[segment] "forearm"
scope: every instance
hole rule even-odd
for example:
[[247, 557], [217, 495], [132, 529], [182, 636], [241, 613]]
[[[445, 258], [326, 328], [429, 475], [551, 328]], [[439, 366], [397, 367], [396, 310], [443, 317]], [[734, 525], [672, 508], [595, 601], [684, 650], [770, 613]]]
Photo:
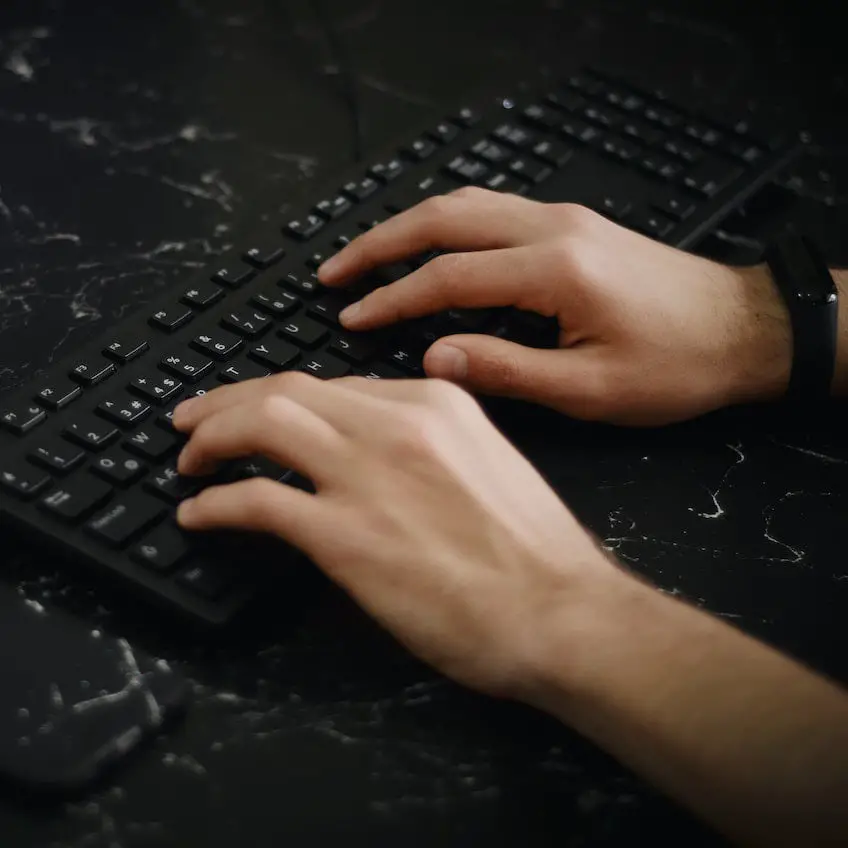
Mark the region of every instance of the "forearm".
[[563, 615], [550, 637], [562, 650], [548, 653], [538, 680], [542, 682], [527, 699], [566, 722], [731, 838], [749, 846], [844, 846], [848, 840], [848, 696], [834, 685], [724, 623], [628, 578], [617, 587], [605, 587], [575, 615]]

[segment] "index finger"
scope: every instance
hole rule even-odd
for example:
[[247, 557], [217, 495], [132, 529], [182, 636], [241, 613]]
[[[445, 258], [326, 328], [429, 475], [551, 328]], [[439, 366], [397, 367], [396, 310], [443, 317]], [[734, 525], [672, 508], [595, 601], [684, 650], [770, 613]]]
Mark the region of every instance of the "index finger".
[[435, 196], [391, 218], [353, 241], [318, 269], [319, 280], [328, 285], [337, 285], [379, 266], [402, 260], [434, 249], [455, 250], [481, 250], [515, 246], [538, 234], [537, 218], [540, 204], [514, 195], [508, 195], [473, 187], [467, 187], [446, 195]]

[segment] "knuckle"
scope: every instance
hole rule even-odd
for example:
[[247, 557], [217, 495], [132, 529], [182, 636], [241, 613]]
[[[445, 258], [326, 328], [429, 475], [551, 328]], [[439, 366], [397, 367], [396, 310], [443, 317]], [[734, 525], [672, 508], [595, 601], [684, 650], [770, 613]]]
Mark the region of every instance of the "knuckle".
[[435, 443], [435, 417], [429, 409], [418, 406], [407, 405], [396, 413], [391, 441], [394, 452], [406, 458], [413, 456], [427, 456], [431, 454]]
[[469, 201], [479, 201], [492, 196], [494, 193], [477, 186], [464, 186], [452, 192], [450, 196], [460, 200]]
[[310, 380], [314, 378], [301, 371], [292, 370], [283, 372], [274, 377], [274, 388], [283, 392], [291, 391], [309, 384]]
[[579, 228], [585, 226], [595, 214], [586, 206], [572, 202], [564, 203], [558, 205], [558, 211], [565, 225], [572, 228]]
[[278, 507], [276, 495], [278, 494], [278, 483], [266, 478], [261, 478], [242, 482], [239, 497], [240, 501], [246, 513], [253, 516], [259, 524], [267, 525], [272, 522], [278, 513]]
[[260, 432], [264, 432], [267, 425], [278, 425], [285, 416], [286, 402], [284, 396], [277, 394], [269, 394], [263, 398], [260, 402], [255, 416], [251, 416], [251, 420], [259, 425]]

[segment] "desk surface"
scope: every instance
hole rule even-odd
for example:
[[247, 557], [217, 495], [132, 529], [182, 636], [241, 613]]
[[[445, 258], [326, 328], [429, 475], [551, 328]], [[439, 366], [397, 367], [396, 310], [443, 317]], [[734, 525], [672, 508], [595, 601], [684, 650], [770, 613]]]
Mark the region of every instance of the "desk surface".
[[[105, 589], [5, 536], [4, 568], [33, 599], [64, 604], [185, 670], [197, 697], [185, 724], [147, 749], [90, 800], [36, 813], [0, 802], [3, 847], [328, 846], [346, 839], [373, 846], [625, 845], [657, 843], [675, 833], [676, 845], [715, 845], [721, 842], [567, 730], [531, 712], [464, 693], [413, 661], [336, 593], [320, 588], [249, 634], [212, 647], [163, 630], [153, 613], [118, 611]], [[351, 155], [351, 129], [325, 39], [308, 2], [166, 0], [132, 5], [39, 0], [0, 10], [0, 389], [9, 390], [221, 250], [238, 220], [270, 186], [283, 204], [303, 180], [335, 169]], [[846, 681], [845, 626], [848, 578], [841, 533], [848, 504], [848, 448], [840, 409], [799, 424], [774, 410], [723, 416], [658, 433], [579, 427], [541, 411], [514, 410], [501, 423], [586, 522], [621, 558], [659, 583]], [[554, 68], [562, 57], [627, 59], [673, 79], [686, 67], [687, 82], [705, 96], [732, 90], [814, 130], [826, 144], [842, 135], [843, 148], [815, 149], [789, 181], [800, 211], [835, 246], [847, 230], [844, 132], [832, 98], [845, 98], [846, 80], [827, 64], [813, 65], [790, 36], [798, 29], [771, 14], [762, 30], [728, 29], [733, 4], [703, 3], [704, 14], [626, 10], [598, 2], [404, 3], [352, 0], [332, 4], [358, 73], [369, 145], [385, 142], [400, 129], [415, 130], [427, 107], [446, 102], [460, 84], [509, 83], [517, 69]]]

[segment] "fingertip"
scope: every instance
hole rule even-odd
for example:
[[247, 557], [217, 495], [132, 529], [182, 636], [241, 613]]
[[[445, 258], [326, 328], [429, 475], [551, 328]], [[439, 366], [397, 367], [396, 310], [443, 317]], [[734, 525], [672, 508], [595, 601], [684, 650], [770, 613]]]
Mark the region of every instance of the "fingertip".
[[339, 253], [324, 262], [317, 270], [317, 275], [320, 282], [330, 284], [340, 281], [343, 275], [344, 265], [344, 261]]
[[172, 424], [175, 429], [181, 430], [189, 427], [191, 420], [191, 413], [192, 407], [196, 405], [197, 398], [191, 398], [181, 402], [175, 407], [172, 419]]
[[196, 498], [189, 498], [182, 501], [178, 507], [176, 515], [178, 524], [185, 527], [191, 527], [197, 520]]
[[342, 310], [339, 314], [339, 321], [347, 328], [354, 329], [362, 323], [362, 311], [361, 302], [356, 302]]
[[465, 351], [450, 344], [436, 342], [425, 355], [425, 370], [429, 376], [453, 381], [461, 380], [467, 377], [468, 371], [468, 357]]

